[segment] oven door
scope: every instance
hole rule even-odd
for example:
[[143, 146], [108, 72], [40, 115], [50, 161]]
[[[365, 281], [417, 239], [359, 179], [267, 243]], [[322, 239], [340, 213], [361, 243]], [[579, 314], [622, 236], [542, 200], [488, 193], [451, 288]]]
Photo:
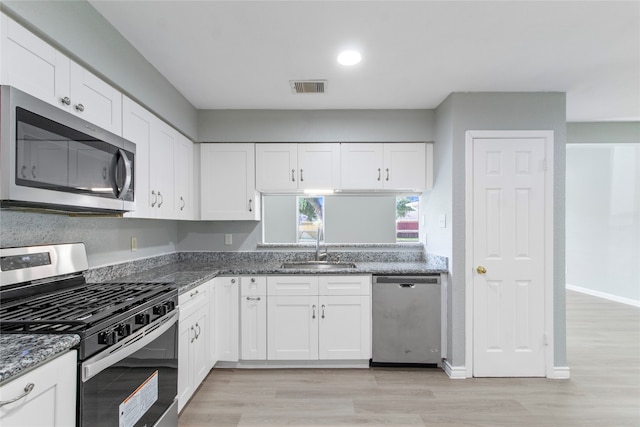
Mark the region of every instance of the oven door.
[[83, 426], [117, 426], [121, 427], [177, 425], [178, 330], [177, 326], [178, 310], [175, 310], [171, 315], [142, 329], [115, 345], [80, 364], [78, 399], [78, 425]]

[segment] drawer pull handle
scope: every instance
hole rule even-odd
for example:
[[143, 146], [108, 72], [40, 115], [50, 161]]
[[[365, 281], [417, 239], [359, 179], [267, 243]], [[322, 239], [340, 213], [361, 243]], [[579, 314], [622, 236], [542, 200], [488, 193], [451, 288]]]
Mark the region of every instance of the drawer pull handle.
[[245, 298], [249, 301], [259, 301], [262, 299], [259, 297], [247, 297]]
[[197, 290], [194, 292], [190, 293], [190, 297], [192, 297], [198, 294], [200, 292]]
[[312, 315], [312, 319], [315, 319], [316, 317], [316, 305], [313, 305], [312, 307], [313, 311]]
[[411, 288], [411, 289], [415, 288], [415, 284], [409, 283], [402, 283], [397, 285], [401, 288]]
[[24, 388], [24, 392], [20, 395], [13, 399], [5, 401], [0, 402], [0, 406], [2, 406], [13, 403], [21, 399], [26, 396], [32, 392], [35, 386], [34, 383], [28, 383]]

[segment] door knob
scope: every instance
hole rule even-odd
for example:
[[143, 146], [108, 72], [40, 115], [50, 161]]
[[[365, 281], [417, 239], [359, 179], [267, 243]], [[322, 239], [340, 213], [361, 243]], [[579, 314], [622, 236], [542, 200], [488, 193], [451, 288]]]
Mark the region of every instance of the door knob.
[[482, 266], [478, 266], [476, 269], [477, 273], [480, 274], [485, 274], [487, 272], [486, 268]]

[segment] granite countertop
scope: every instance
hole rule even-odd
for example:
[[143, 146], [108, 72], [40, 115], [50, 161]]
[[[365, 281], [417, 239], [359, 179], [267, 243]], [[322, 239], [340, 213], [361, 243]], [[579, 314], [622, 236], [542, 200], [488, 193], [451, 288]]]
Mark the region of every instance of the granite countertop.
[[340, 262], [355, 262], [356, 268], [340, 268], [325, 270], [298, 268], [281, 268], [282, 262], [298, 262], [308, 260], [308, 256], [301, 259], [284, 259], [280, 258], [270, 259], [217, 259], [207, 254], [195, 253], [160, 266], [146, 269], [142, 267], [136, 268], [139, 272], [106, 279], [110, 281], [137, 282], [173, 282], [178, 286], [180, 293], [185, 292], [220, 275], [275, 275], [298, 274], [326, 274], [341, 275], [352, 274], [417, 275], [447, 273], [446, 259], [430, 257], [422, 261], [411, 260], [403, 262], [395, 261], [378, 261], [367, 259], [363, 261], [340, 259]]
[[57, 335], [49, 334], [45, 335], [35, 334], [2, 334], [0, 337], [0, 384], [14, 378], [51, 359], [75, 347], [80, 341], [79, 335]]

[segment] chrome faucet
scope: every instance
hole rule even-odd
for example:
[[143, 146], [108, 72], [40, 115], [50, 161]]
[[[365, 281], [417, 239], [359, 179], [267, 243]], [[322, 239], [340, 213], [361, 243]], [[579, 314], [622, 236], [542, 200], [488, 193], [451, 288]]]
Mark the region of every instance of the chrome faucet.
[[326, 261], [328, 256], [328, 251], [326, 246], [325, 244], [325, 248], [324, 253], [320, 253], [320, 249], [321, 233], [324, 240], [322, 225], [318, 225], [317, 234], [316, 245], [315, 260], [318, 261]]

